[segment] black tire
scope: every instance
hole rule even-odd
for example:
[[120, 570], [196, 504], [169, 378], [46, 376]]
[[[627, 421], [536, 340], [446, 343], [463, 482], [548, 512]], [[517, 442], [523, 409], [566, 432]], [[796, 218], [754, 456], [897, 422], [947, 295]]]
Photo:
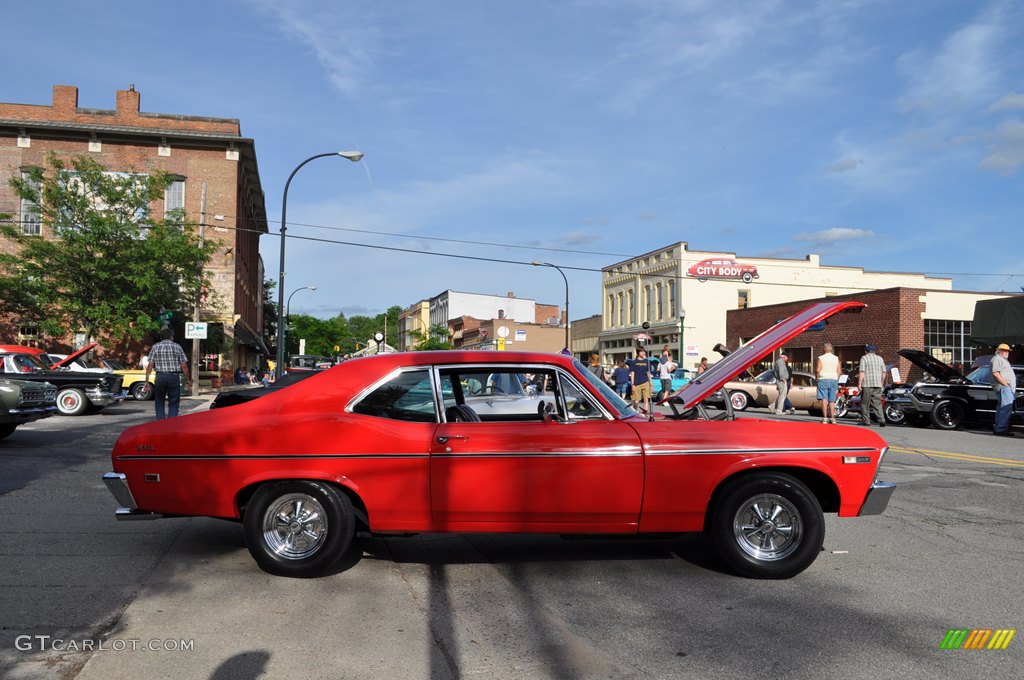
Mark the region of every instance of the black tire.
[[245, 542], [253, 558], [262, 569], [273, 574], [292, 577], [308, 577], [317, 575], [331, 566], [350, 548], [354, 533], [354, 515], [351, 503], [347, 496], [330, 485], [309, 481], [286, 481], [267, 484], [259, 488], [246, 507], [243, 519]]
[[147, 381], [143, 381], [141, 382], [137, 382], [132, 385], [130, 391], [132, 398], [138, 401], [143, 401], [153, 399], [154, 393], [153, 384]]
[[17, 428], [17, 424], [0, 424], [0, 440], [1, 440], [11, 435]]
[[931, 412], [930, 419], [933, 425], [939, 429], [948, 430], [953, 430], [959, 428], [964, 419], [964, 410], [962, 405], [956, 401], [946, 400], [942, 400], [935, 404]]
[[739, 391], [734, 391], [729, 393], [729, 398], [734, 411], [742, 411], [746, 410], [750, 403], [750, 397], [745, 392]]
[[742, 275], [742, 279], [744, 283], [750, 283], [753, 279], [752, 274], [749, 272], [744, 272]]
[[887, 404], [883, 409], [883, 412], [887, 423], [897, 425], [905, 424], [907, 420], [906, 414], [899, 408]]
[[722, 489], [713, 509], [710, 527], [713, 540], [723, 560], [738, 573], [751, 578], [774, 579], [789, 578], [804, 571], [816, 558], [822, 548], [825, 528], [823, 512], [817, 499], [804, 484], [791, 475], [775, 472], [765, 472], [746, 475], [735, 480]]
[[60, 415], [77, 416], [85, 414], [89, 408], [90, 404], [83, 391], [76, 388], [66, 388], [58, 392], [56, 402]]

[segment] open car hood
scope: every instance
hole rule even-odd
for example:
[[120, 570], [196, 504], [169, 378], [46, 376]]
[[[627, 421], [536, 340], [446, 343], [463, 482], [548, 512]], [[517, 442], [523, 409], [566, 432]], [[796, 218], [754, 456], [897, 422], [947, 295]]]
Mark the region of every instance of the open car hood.
[[939, 381], [944, 383], [957, 382], [966, 382], [965, 376], [947, 364], [930, 355], [923, 351], [914, 349], [900, 349], [897, 354], [907, 359], [927, 373], [933, 376]]
[[54, 364], [52, 368], [57, 368], [69, 366], [73, 363], [75, 359], [87, 353], [99, 344], [98, 342], [93, 342], [78, 350], [68, 355], [67, 357], [55, 364]]
[[686, 408], [693, 407], [765, 356], [772, 352], [803, 331], [808, 327], [844, 310], [858, 312], [867, 305], [853, 301], [818, 303], [784, 320], [762, 333], [742, 347], [730, 353], [721, 361], [680, 389], [672, 398], [682, 399]]

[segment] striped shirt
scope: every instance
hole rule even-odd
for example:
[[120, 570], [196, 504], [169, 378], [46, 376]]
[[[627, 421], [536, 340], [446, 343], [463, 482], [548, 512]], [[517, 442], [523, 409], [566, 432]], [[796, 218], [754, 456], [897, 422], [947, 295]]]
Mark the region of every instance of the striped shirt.
[[163, 340], [153, 345], [149, 357], [151, 363], [154, 369], [159, 373], [167, 372], [180, 373], [182, 369], [182, 363], [187, 361], [187, 357], [181, 347], [176, 343], [171, 340]]
[[859, 371], [864, 374], [861, 383], [861, 387], [882, 387], [884, 383], [885, 373], [885, 367], [883, 359], [878, 355], [872, 352], [870, 352], [861, 357], [859, 365]]

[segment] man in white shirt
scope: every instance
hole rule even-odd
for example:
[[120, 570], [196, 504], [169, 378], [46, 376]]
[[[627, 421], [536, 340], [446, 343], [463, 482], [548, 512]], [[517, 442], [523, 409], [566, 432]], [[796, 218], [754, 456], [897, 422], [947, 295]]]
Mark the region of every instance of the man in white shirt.
[[815, 373], [817, 380], [817, 399], [822, 402], [823, 424], [827, 423], [836, 424], [835, 409], [838, 392], [839, 366], [839, 361], [833, 352], [833, 347], [831, 343], [824, 343], [824, 353], [817, 358]]

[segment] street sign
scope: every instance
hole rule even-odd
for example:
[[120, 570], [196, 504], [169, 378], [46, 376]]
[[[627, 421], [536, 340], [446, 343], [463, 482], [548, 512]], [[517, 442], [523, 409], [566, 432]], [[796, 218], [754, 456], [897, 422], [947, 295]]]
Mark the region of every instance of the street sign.
[[185, 339], [207, 339], [208, 327], [208, 322], [186, 322], [185, 329]]

